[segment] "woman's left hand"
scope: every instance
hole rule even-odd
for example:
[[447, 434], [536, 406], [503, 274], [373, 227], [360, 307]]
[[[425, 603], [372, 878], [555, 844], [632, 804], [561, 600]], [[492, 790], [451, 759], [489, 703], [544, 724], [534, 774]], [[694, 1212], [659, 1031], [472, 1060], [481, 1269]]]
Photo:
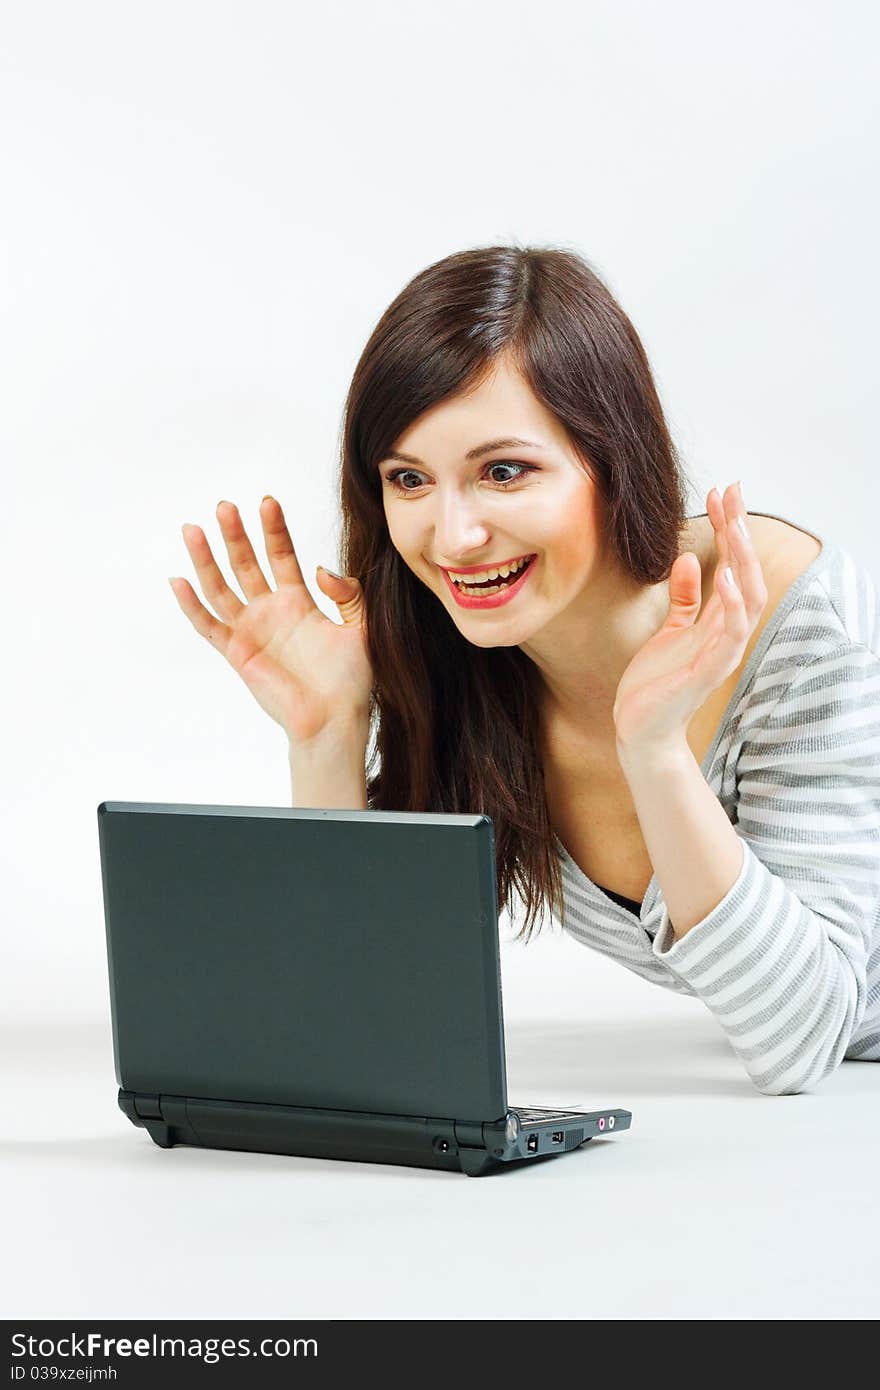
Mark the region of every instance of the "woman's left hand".
[[[739, 528], [746, 525], [746, 514], [738, 485], [730, 484], [722, 497], [714, 487], [707, 497], [707, 513], [714, 529], [717, 555], [713, 592], [701, 613], [702, 577], [699, 559], [693, 552], [683, 552], [674, 562], [669, 579], [670, 607], [665, 623], [633, 657], [619, 683], [613, 709], [618, 751], [653, 749], [683, 741], [689, 721], [711, 693], [736, 670], [769, 597], [761, 567], [750, 538]], [[734, 574], [734, 585], [724, 577], [728, 566]]]

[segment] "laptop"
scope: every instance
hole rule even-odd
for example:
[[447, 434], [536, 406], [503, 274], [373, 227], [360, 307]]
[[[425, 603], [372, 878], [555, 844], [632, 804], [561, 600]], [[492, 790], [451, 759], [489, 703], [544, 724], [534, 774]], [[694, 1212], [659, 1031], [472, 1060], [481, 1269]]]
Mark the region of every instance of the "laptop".
[[180, 1145], [404, 1165], [483, 1175], [568, 1153], [594, 1138], [630, 1128], [631, 1111], [620, 1108], [586, 1111], [508, 1105], [504, 1048], [493, 822], [485, 815], [121, 802], [103, 802], [97, 807], [118, 1105], [162, 1149]]

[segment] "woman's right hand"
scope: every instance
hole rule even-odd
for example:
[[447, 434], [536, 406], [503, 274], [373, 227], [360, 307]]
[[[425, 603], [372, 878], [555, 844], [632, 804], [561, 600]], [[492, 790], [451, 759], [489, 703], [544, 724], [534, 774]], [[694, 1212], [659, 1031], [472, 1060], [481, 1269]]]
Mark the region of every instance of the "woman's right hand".
[[366, 735], [373, 675], [367, 652], [362, 588], [356, 578], [337, 578], [320, 568], [316, 577], [322, 592], [335, 603], [343, 621], [338, 625], [320, 611], [305, 584], [280, 505], [274, 498], [265, 497], [260, 509], [266, 552], [278, 588], [273, 590], [265, 579], [234, 503], [219, 502], [216, 513], [233, 571], [247, 602], [243, 602], [226, 582], [200, 526], [184, 525], [181, 530], [202, 590], [221, 620], [207, 610], [186, 578], [169, 580], [176, 599], [195, 630], [219, 650], [244, 681], [265, 712], [285, 730], [292, 745], [307, 744], [331, 726], [361, 722]]

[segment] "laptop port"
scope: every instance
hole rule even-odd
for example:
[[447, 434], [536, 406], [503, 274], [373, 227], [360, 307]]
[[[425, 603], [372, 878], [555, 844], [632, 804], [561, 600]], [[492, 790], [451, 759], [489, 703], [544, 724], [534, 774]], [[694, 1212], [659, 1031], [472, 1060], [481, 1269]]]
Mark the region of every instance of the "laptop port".
[[552, 1133], [551, 1140], [552, 1144], [562, 1144], [564, 1141], [564, 1131], [557, 1131]]
[[538, 1147], [538, 1134], [532, 1134], [528, 1136], [527, 1143], [527, 1148], [529, 1152], [536, 1152]]

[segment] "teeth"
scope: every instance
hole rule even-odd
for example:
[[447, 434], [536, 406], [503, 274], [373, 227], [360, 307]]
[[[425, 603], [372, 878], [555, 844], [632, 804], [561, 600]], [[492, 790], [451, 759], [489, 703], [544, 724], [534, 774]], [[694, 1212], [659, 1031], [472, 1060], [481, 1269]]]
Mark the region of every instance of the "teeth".
[[466, 575], [460, 575], [449, 570], [450, 577], [456, 584], [469, 586], [488, 579], [496, 580], [500, 577], [505, 578], [523, 568], [528, 562], [529, 556], [507, 565], [503, 565], [498, 568]]

